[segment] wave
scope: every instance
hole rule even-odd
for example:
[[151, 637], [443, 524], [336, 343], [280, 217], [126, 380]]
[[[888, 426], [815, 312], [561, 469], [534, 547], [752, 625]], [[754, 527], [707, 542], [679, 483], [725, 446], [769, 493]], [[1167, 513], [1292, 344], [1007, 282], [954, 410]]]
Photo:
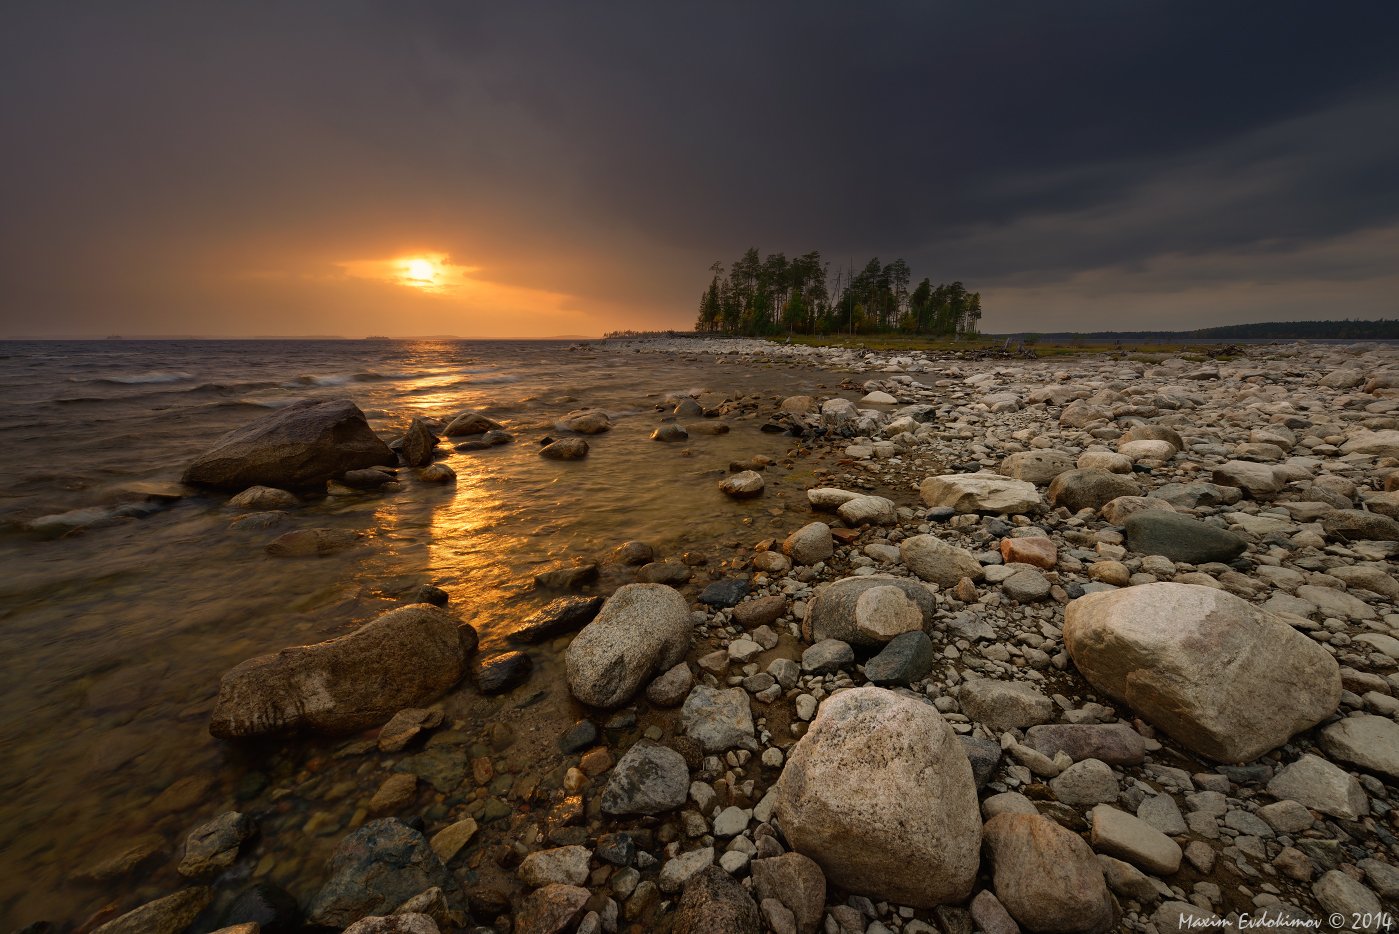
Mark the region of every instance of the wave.
[[132, 385], [155, 384], [179, 382], [193, 378], [192, 374], [185, 372], [159, 371], [152, 371], [144, 373], [90, 378], [77, 376], [69, 377], [69, 382], [86, 382], [113, 385]]

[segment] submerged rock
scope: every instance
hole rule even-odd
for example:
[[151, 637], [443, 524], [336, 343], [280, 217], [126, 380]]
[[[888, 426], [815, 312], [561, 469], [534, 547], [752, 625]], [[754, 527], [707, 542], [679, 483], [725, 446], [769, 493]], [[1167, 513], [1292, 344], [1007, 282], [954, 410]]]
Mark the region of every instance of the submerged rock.
[[96, 928], [91, 934], [182, 934], [212, 900], [212, 890], [202, 886], [187, 889], [145, 904]]
[[214, 874], [227, 868], [235, 862], [240, 846], [253, 834], [255, 826], [250, 818], [239, 812], [229, 811], [195, 828], [186, 839], [184, 855], [176, 870], [183, 876], [194, 878]]
[[421, 833], [393, 817], [371, 821], [343, 839], [330, 860], [328, 880], [311, 901], [307, 914], [311, 924], [342, 928], [368, 915], [387, 914], [412, 897], [432, 887], [441, 888], [444, 893], [459, 891], [457, 885]]
[[812, 726], [792, 750], [776, 789], [776, 817], [792, 848], [816, 861], [831, 881], [853, 893], [922, 908], [964, 901], [970, 894], [979, 863], [981, 825], [976, 790], [966, 754], [945, 720], [934, 707], [882, 688], [863, 687], [837, 693], [824, 701]]
[[294, 403], [223, 436], [215, 445], [189, 465], [181, 478], [185, 483], [240, 491], [256, 485], [295, 490], [320, 486], [350, 470], [397, 463], [397, 456], [370, 428], [363, 412], [349, 399], [319, 401], [307, 400]]
[[481, 414], [473, 411], [467, 411], [458, 415], [450, 421], [444, 429], [443, 434], [448, 437], [455, 437], [471, 435], [480, 435], [488, 432], [501, 430], [503, 426]]
[[540, 642], [577, 630], [595, 618], [605, 601], [600, 596], [584, 597], [561, 598], [550, 602], [519, 624], [506, 638], [513, 642], [528, 644]]
[[209, 730], [218, 738], [236, 738], [301, 731], [341, 734], [379, 725], [402, 708], [420, 706], [437, 698], [462, 677], [466, 655], [457, 619], [445, 611], [424, 603], [394, 609], [344, 636], [315, 645], [290, 647], [243, 663], [223, 675]]

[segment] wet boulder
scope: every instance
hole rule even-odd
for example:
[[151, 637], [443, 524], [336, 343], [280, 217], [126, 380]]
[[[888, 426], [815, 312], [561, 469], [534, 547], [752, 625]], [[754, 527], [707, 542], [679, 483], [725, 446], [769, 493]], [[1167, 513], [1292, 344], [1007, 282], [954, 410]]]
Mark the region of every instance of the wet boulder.
[[181, 479], [187, 484], [239, 491], [256, 485], [295, 490], [323, 486], [326, 482], [352, 470], [397, 464], [397, 456], [370, 428], [363, 412], [349, 399], [299, 401], [226, 434], [187, 467]]
[[428, 704], [458, 682], [464, 671], [468, 644], [474, 644], [474, 638], [462, 639], [467, 631], [452, 614], [428, 604], [414, 604], [387, 612], [346, 635], [314, 645], [295, 646], [242, 663], [223, 675], [209, 730], [216, 738], [237, 738], [302, 731], [341, 735], [381, 724], [400, 709]]
[[619, 588], [603, 605], [596, 618], [581, 630], [566, 650], [565, 658], [570, 689], [577, 699], [592, 706], [610, 708], [625, 703], [656, 675], [669, 669], [684, 659], [689, 647], [691, 628], [689, 605], [678, 592], [662, 584], [631, 584]]

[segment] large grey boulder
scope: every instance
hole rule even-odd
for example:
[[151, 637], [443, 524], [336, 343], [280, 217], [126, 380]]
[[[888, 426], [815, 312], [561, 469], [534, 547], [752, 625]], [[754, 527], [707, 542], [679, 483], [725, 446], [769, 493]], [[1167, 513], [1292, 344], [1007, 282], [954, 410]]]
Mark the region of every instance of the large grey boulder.
[[1236, 460], [1230, 460], [1216, 467], [1211, 474], [1211, 480], [1216, 485], [1237, 487], [1249, 495], [1255, 497], [1276, 493], [1282, 489], [1283, 484], [1272, 467], [1265, 464]]
[[921, 579], [942, 587], [954, 587], [963, 576], [977, 581], [985, 574], [981, 565], [970, 551], [948, 543], [932, 535], [924, 534], [910, 537], [900, 543], [900, 555], [904, 564]]
[[[910, 602], [922, 615], [922, 631], [931, 632], [937, 606], [932, 594], [916, 581], [884, 575], [867, 575], [842, 579], [819, 587], [802, 623], [803, 638], [813, 643], [834, 639], [851, 645], [869, 647], [881, 646], [908, 629], [904, 617]], [[892, 601], [875, 599], [881, 596], [892, 596], [881, 591], [861, 604], [861, 598], [877, 588], [894, 588], [902, 593], [906, 603], [890, 609]], [[895, 614], [900, 618], [887, 623]]]
[[1151, 510], [1132, 514], [1125, 520], [1125, 530], [1128, 547], [1138, 554], [1165, 556], [1173, 561], [1194, 564], [1231, 561], [1246, 550], [1247, 542], [1240, 536], [1196, 519], [1173, 512]]
[[1033, 932], [1081, 932], [1095, 934], [1111, 929], [1116, 919], [1116, 907], [1094, 853], [1081, 837], [1039, 814], [1001, 813], [991, 818], [983, 829], [985, 844], [991, 858], [993, 886], [998, 899], [1022, 927]]
[[[368, 915], [387, 915], [410, 898], [430, 888], [438, 887], [445, 893], [457, 892], [459, 888], [422, 834], [395, 818], [386, 818], [369, 822], [343, 839], [330, 859], [329, 878], [312, 900], [307, 912], [307, 920], [314, 925], [343, 928]], [[454, 897], [449, 897], [449, 904], [459, 908]]]
[[1052, 700], [1030, 685], [1023, 682], [1002, 681], [986, 678], [977, 678], [964, 682], [956, 694], [963, 711], [971, 720], [983, 724], [996, 735], [1012, 729], [1021, 729], [1049, 722], [1054, 718], [1055, 706]]
[[596, 618], [581, 630], [568, 647], [565, 656], [569, 686], [577, 700], [596, 707], [613, 708], [625, 703], [656, 675], [669, 669], [683, 660], [689, 648], [691, 625], [689, 608], [684, 598], [672, 588], [662, 584], [644, 583], [621, 586], [603, 605]]
[[943, 717], [930, 705], [882, 688], [864, 687], [840, 692], [825, 700], [810, 728], [792, 750], [776, 789], [775, 817], [792, 848], [817, 862], [831, 882], [853, 893], [921, 908], [964, 901], [970, 894], [979, 863], [981, 828], [976, 789], [967, 755]]
[[1050, 482], [1059, 474], [1075, 468], [1075, 461], [1069, 454], [1053, 450], [1033, 450], [1013, 453], [1004, 458], [998, 469], [1001, 474], [1037, 485], [1044, 485]]
[[429, 604], [415, 604], [391, 610], [344, 636], [313, 645], [291, 647], [241, 663], [222, 677], [209, 731], [222, 739], [304, 731], [329, 734], [344, 734], [380, 725], [402, 708], [425, 706], [456, 684], [463, 674], [469, 646], [474, 647], [474, 634], [449, 613]]
[[1040, 494], [1032, 482], [1013, 479], [992, 472], [981, 472], [969, 474], [952, 474], [925, 478], [920, 487], [920, 497], [925, 505], [931, 507], [949, 507], [960, 513], [987, 512], [1007, 514], [1017, 514], [1037, 511], [1042, 505]]
[[239, 491], [258, 485], [287, 489], [302, 489], [320, 486], [350, 470], [397, 464], [397, 455], [371, 430], [362, 411], [348, 398], [322, 401], [306, 400], [296, 402], [226, 434], [187, 467], [182, 478], [184, 483]]
[[1084, 509], [1097, 510], [1117, 497], [1138, 495], [1142, 492], [1136, 481], [1127, 476], [1096, 468], [1084, 468], [1064, 472], [1056, 476], [1046, 491], [1046, 498], [1052, 507], [1064, 507], [1074, 512]]
[[1329, 716], [1338, 706], [1342, 686], [1338, 664], [1326, 650], [1276, 616], [1223, 591], [1203, 586], [1175, 583], [1155, 583], [1081, 597], [1068, 605], [1063, 639], [1078, 670], [1098, 689], [1125, 703], [1192, 751], [1220, 762], [1248, 762]]
[[684, 759], [679, 752], [664, 746], [641, 743], [633, 746], [621, 757], [609, 777], [601, 798], [601, 808], [606, 813], [616, 815], [657, 814], [672, 810], [685, 804], [689, 787], [689, 773]]
[[1320, 744], [1331, 758], [1395, 779], [1399, 779], [1399, 724], [1388, 717], [1363, 714], [1342, 719], [1320, 730]]
[[1354, 776], [1330, 762], [1316, 755], [1306, 754], [1281, 770], [1268, 782], [1267, 791], [1277, 799], [1296, 801], [1307, 807], [1344, 820], [1354, 821], [1370, 812], [1369, 801], [1362, 786]]
[[760, 748], [754, 736], [754, 727], [748, 692], [742, 687], [719, 689], [702, 684], [694, 687], [686, 698], [681, 713], [681, 722], [687, 736], [699, 742], [706, 754], [721, 753], [738, 747], [756, 751]]

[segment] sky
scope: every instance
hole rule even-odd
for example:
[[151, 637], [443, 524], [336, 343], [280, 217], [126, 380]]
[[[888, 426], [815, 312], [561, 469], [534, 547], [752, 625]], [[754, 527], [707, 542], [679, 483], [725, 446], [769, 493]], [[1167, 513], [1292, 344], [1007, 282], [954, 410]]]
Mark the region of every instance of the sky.
[[904, 257], [917, 279], [960, 280], [983, 295], [985, 332], [1187, 328], [1261, 320], [1396, 317], [1399, 306], [1399, 5], [1383, 2], [859, 2], [277, 2], [10, 0], [0, 49], [0, 336], [278, 335], [535, 337], [691, 326], [713, 261], [735, 259], [748, 247], [796, 255], [816, 248], [835, 265]]

